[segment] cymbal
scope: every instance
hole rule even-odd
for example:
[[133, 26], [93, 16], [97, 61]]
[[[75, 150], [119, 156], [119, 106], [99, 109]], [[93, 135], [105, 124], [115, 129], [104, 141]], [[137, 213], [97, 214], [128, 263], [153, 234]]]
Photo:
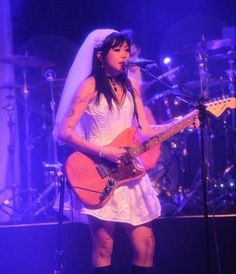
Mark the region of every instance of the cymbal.
[[53, 88], [63, 88], [65, 83], [65, 79], [60, 79], [56, 78], [51, 80], [46, 80], [38, 82], [34, 87], [34, 88], [39, 89], [49, 88], [50, 87], [50, 83], [52, 83]]
[[203, 51], [207, 51], [214, 50], [226, 47], [233, 46], [234, 44], [233, 40], [231, 39], [224, 39], [220, 40], [216, 40], [202, 41], [195, 44], [193, 44], [187, 45], [183, 47], [176, 51], [176, 53], [197, 53]]
[[0, 62], [16, 66], [24, 68], [34, 68], [51, 67], [55, 65], [55, 64], [43, 58], [35, 56], [14, 55], [8, 55], [10, 56], [1, 56], [0, 58]]
[[[200, 89], [200, 81], [198, 80], [193, 80], [195, 81], [190, 81], [183, 84], [183, 85], [185, 88], [194, 89]], [[223, 85], [226, 83], [226, 80], [214, 79], [209, 79], [208, 82], [208, 87], [215, 87]]]
[[0, 89], [22, 89], [22, 85], [21, 85], [14, 83], [1, 83], [0, 85]]
[[215, 54], [217, 55], [212, 55], [208, 57], [209, 59], [214, 61], [223, 60], [231, 60], [236, 59], [236, 51], [229, 51], [225, 53]]
[[149, 104], [155, 102], [153, 101], [158, 100], [166, 96], [173, 94], [171, 90], [166, 90], [159, 92], [153, 96], [149, 99], [148, 99], [146, 103], [147, 103], [148, 106]]

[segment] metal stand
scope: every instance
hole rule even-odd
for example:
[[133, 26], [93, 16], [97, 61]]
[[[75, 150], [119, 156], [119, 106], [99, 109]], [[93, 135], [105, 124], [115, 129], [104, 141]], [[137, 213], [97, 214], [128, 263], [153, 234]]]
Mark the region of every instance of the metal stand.
[[29, 120], [30, 118], [29, 113], [28, 100], [29, 94], [29, 90], [27, 82], [27, 69], [23, 68], [22, 72], [23, 76], [23, 85], [22, 94], [24, 101], [24, 116], [25, 136], [25, 158], [26, 156], [25, 167], [26, 171], [25, 174], [26, 186], [28, 193], [28, 203], [31, 204], [34, 195], [36, 190], [35, 187], [32, 182], [31, 170], [32, 166], [31, 154], [32, 146], [32, 142], [30, 134], [30, 127]]
[[202, 40], [202, 50], [198, 52], [198, 57], [197, 55], [199, 65], [200, 85], [201, 96], [199, 100], [198, 109], [199, 109], [200, 129], [200, 138], [201, 172], [202, 189], [203, 197], [203, 210], [204, 220], [205, 242], [206, 246], [205, 253], [207, 273], [210, 274], [211, 272], [211, 267], [210, 263], [211, 259], [210, 254], [210, 236], [209, 227], [208, 204], [208, 197], [207, 187], [209, 179], [210, 173], [209, 171], [211, 167], [210, 163], [210, 159], [211, 143], [209, 139], [209, 118], [207, 115], [204, 104], [208, 99], [209, 94], [208, 93], [208, 78], [207, 57], [207, 53], [204, 47], [205, 39], [203, 35]]
[[[192, 98], [188, 98], [188, 96], [183, 96], [177, 92], [180, 92], [174, 88], [176, 87], [171, 87], [160, 79], [143, 68], [142, 71], [155, 79], [171, 90], [181, 99], [186, 102], [191, 106], [198, 107], [200, 115], [200, 134], [201, 156], [201, 177], [203, 197], [203, 201], [204, 227], [205, 234], [206, 252], [206, 263], [207, 273], [210, 274], [210, 244], [209, 229], [208, 210], [207, 187], [208, 182], [210, 175], [210, 168], [212, 167], [211, 158], [211, 146], [210, 142], [208, 138], [209, 134], [209, 118], [207, 115], [204, 104], [208, 99], [208, 76], [207, 59], [206, 44], [204, 36], [202, 38], [201, 46], [197, 52], [197, 59], [199, 68], [201, 96], [199, 100], [198, 104], [194, 104]], [[205, 145], [208, 144], [208, 146]]]
[[57, 174], [59, 181], [59, 191], [60, 195], [59, 204], [58, 223], [57, 238], [57, 245], [55, 253], [55, 265], [54, 274], [61, 274], [62, 272], [63, 266], [62, 262], [63, 252], [63, 223], [64, 215], [63, 217], [64, 206], [64, 202], [65, 182], [65, 177], [61, 170], [60, 169], [57, 173]]
[[8, 181], [7, 186], [0, 192], [4, 192], [7, 188], [10, 188], [12, 192], [12, 199], [8, 199], [3, 201], [0, 205], [0, 210], [4, 212], [7, 215], [12, 216], [12, 212], [14, 214], [16, 210], [19, 206], [18, 193], [16, 182], [15, 173], [15, 129], [14, 131], [15, 123], [13, 117], [14, 106], [12, 102], [12, 101], [14, 97], [11, 92], [13, 88], [9, 87], [9, 93], [6, 97], [7, 101], [7, 104], [2, 108], [7, 111], [8, 117], [7, 125], [8, 127], [9, 133], [8, 154], [8, 169], [11, 167], [11, 170], [8, 170], [7, 174], [7, 177]]
[[[52, 128], [49, 133], [48, 148], [48, 161], [43, 162], [45, 178], [48, 184], [47, 188], [43, 192], [39, 194], [38, 198], [35, 200], [38, 205], [37, 210], [33, 214], [33, 216], [37, 216], [41, 214], [41, 213], [45, 213], [48, 208], [52, 207], [55, 201], [56, 195], [58, 193], [55, 193], [58, 186], [57, 173], [58, 170], [61, 170], [62, 164], [58, 160], [57, 149], [57, 145], [52, 133], [55, 123], [55, 110], [56, 102], [55, 104], [54, 94], [53, 83], [55, 76], [55, 72], [52, 70], [47, 70], [44, 75], [47, 80], [49, 84], [50, 90], [50, 94], [51, 102], [50, 100], [51, 114]], [[49, 194], [54, 192], [54, 197], [49, 197]], [[44, 200], [47, 196], [49, 200]]]

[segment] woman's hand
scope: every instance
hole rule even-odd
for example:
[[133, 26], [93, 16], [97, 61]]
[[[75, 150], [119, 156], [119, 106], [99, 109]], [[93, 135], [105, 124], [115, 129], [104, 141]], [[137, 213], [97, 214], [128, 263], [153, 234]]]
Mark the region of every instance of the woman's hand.
[[195, 116], [193, 122], [188, 128], [194, 129], [192, 128], [199, 128], [200, 124], [200, 121], [197, 115], [196, 118]]
[[121, 162], [120, 159], [127, 153], [126, 149], [112, 146], [104, 146], [100, 148], [100, 153], [102, 158], [103, 157], [111, 161], [116, 163], [120, 163]]

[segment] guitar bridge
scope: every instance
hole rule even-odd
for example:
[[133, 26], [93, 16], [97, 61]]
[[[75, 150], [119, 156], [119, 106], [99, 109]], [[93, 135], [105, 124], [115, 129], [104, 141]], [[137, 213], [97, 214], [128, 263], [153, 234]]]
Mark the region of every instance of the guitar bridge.
[[102, 193], [99, 198], [100, 200], [101, 201], [102, 201], [110, 194], [114, 187], [116, 182], [115, 179], [114, 179], [111, 177], [109, 177], [108, 181]]

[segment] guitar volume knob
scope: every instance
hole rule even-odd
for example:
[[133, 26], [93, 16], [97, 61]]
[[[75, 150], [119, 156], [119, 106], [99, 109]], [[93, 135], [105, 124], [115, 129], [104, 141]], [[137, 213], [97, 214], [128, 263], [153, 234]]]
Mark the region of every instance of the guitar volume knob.
[[134, 169], [132, 171], [132, 175], [136, 175], [137, 171], [138, 170]]

